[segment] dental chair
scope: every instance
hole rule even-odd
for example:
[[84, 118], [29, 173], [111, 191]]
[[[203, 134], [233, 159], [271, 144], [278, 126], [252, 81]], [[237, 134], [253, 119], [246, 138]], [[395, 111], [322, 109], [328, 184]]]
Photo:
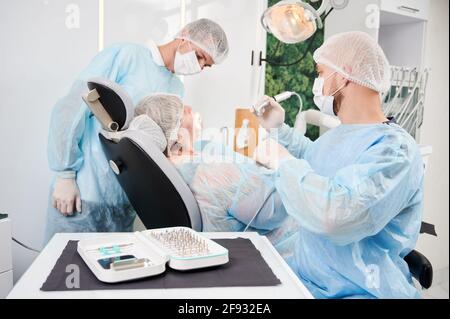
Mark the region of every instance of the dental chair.
[[[431, 264], [425, 256], [416, 250], [411, 251], [404, 259], [407, 263], [412, 276], [418, 281], [422, 289], [428, 289], [431, 287], [433, 279], [433, 269]], [[319, 126], [321, 135], [327, 131], [340, 125], [342, 123], [336, 118], [315, 110], [308, 110], [298, 114], [296, 119], [295, 128], [304, 134], [306, 133], [307, 125], [308, 124]], [[423, 222], [421, 227], [420, 234], [425, 234], [437, 236], [433, 225]], [[428, 157], [430, 153], [429, 147], [421, 147], [421, 150], [425, 165], [428, 161]]]
[[111, 132], [124, 131], [120, 141], [115, 141], [106, 137], [107, 134], [100, 133], [99, 138], [103, 149], [112, 170], [116, 175], [117, 179], [139, 217], [147, 229], [181, 226], [189, 227], [197, 231], [202, 231], [202, 222], [200, 212], [195, 198], [187, 185], [172, 164], [155, 144], [149, 136], [136, 131], [127, 132], [126, 130], [134, 115], [134, 109], [132, 101], [123, 88], [112, 82], [102, 79], [91, 79], [87, 84], [90, 91], [83, 98], [101, 124], [104, 130]]

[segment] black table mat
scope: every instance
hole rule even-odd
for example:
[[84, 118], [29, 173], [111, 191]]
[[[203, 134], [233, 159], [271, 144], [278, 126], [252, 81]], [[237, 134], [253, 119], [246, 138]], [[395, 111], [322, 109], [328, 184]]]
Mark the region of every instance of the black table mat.
[[[77, 241], [69, 241], [41, 289], [43, 291], [99, 290], [138, 289], [196, 288], [217, 287], [250, 287], [275, 286], [281, 283], [250, 240], [242, 238], [234, 239], [219, 239], [213, 240], [229, 250], [229, 262], [224, 265], [208, 268], [183, 272], [173, 270], [166, 266], [166, 271], [160, 275], [127, 282], [110, 284], [99, 281], [84, 262], [77, 251]], [[66, 272], [67, 265], [77, 265], [79, 269], [79, 288], [67, 288], [66, 280], [73, 272]]]

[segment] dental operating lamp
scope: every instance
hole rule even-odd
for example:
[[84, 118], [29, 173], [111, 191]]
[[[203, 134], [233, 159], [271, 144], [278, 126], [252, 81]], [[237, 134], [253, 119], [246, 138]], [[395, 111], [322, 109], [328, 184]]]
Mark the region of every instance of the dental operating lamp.
[[[295, 65], [301, 62], [306, 56], [313, 44], [317, 29], [323, 29], [323, 24], [321, 16], [328, 10], [328, 12], [324, 15], [323, 20], [336, 8], [341, 9], [345, 7], [348, 0], [340, 0], [344, 3], [336, 5], [336, 0], [310, 0], [310, 2], [314, 2], [322, 1], [320, 6], [317, 10], [309, 4], [300, 0], [283, 0], [268, 8], [264, 12], [261, 17], [261, 23], [263, 27], [267, 32], [272, 34], [279, 41], [275, 50], [275, 55], [278, 50], [281, 43], [290, 44], [297, 44], [310, 39], [308, 46], [305, 52], [300, 58], [293, 62], [285, 63], [279, 63], [267, 57], [263, 58], [261, 50], [259, 53], [259, 66], [264, 62], [276, 67], [287, 67]], [[273, 97], [276, 102], [281, 102], [286, 100], [295, 95], [298, 97], [300, 105], [300, 112], [302, 111], [303, 105], [302, 98], [298, 93], [287, 91]], [[253, 105], [253, 110], [258, 116], [262, 116], [263, 111], [268, 105], [269, 101], [263, 101], [262, 103]], [[252, 66], [254, 60], [252, 51]]]
[[[293, 44], [302, 42], [310, 38], [318, 29], [322, 29], [323, 25], [321, 15], [326, 11], [328, 7], [331, 7], [330, 0], [322, 0], [322, 3], [319, 9], [315, 9], [308, 3], [298, 0], [285, 0], [279, 2], [266, 10], [261, 17], [261, 23], [265, 30], [273, 35], [282, 42], [288, 44]], [[321, 0], [311, 0], [311, 2], [317, 2]]]
[[[294, 62], [286, 63], [279, 63], [268, 57], [263, 58], [261, 50], [259, 58], [259, 65], [262, 65], [262, 62], [266, 62], [275, 67], [288, 67], [300, 63], [305, 57], [314, 41], [317, 30], [323, 28], [323, 20], [335, 9], [341, 9], [345, 7], [348, 0], [342, 0], [344, 4], [336, 4], [336, 0], [310, 0], [310, 2], [314, 2], [323, 1], [317, 10], [308, 3], [300, 0], [283, 0], [265, 10], [261, 17], [261, 23], [264, 29], [275, 37], [279, 42], [275, 51], [277, 51], [281, 43], [290, 44], [297, 44], [305, 41], [309, 39], [309, 46], [304, 55]], [[322, 20], [321, 16], [327, 11]]]

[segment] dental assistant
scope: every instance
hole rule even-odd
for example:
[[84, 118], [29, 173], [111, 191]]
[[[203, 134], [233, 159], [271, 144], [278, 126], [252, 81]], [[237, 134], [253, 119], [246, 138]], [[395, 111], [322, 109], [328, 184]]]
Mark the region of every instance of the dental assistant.
[[272, 137], [278, 136], [280, 145], [271, 138], [256, 151], [257, 162], [276, 170], [276, 188], [289, 215], [297, 219], [301, 227], [295, 247], [295, 257], [288, 262], [316, 298], [419, 298], [420, 294], [415, 287], [407, 264], [403, 258], [415, 248], [419, 234], [422, 217], [424, 168], [420, 152], [415, 140], [392, 119], [387, 119], [382, 110], [380, 94], [390, 89], [390, 69], [386, 56], [375, 40], [363, 32], [350, 32], [331, 37], [313, 54], [319, 76], [314, 83], [314, 102], [323, 113], [339, 117], [342, 125], [326, 133], [314, 142], [284, 124], [284, 109], [272, 99], [269, 106], [260, 118], [261, 125], [267, 129], [280, 128], [271, 132]]
[[106, 78], [122, 86], [131, 97], [135, 106], [144, 96], [158, 92], [170, 93], [182, 96], [185, 88], [177, 75], [191, 75], [199, 73], [206, 67], [221, 63], [227, 56], [229, 48], [226, 34], [218, 24], [208, 19], [200, 19], [185, 26], [172, 41], [159, 47], [152, 43], [147, 47], [135, 44], [120, 44], [111, 46], [98, 54], [78, 77], [67, 95], [58, 101], [52, 112], [48, 144], [48, 154], [49, 164], [56, 177], [51, 187], [47, 217], [46, 242], [57, 232], [121, 232], [132, 231], [135, 213], [109, 166], [101, 147], [98, 135], [102, 128], [81, 98], [87, 90], [86, 80], [95, 77]]

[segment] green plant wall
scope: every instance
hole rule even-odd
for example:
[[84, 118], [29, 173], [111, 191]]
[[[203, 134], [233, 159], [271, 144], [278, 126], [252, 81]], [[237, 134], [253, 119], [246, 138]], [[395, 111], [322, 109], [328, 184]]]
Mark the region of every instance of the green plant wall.
[[[300, 59], [308, 49], [305, 57], [300, 63], [287, 67], [281, 67], [273, 66], [268, 63], [266, 65], [266, 78], [265, 87], [266, 95], [273, 96], [285, 91], [295, 91], [302, 97], [303, 103], [303, 110], [315, 108], [313, 101], [312, 87], [316, 76], [315, 66], [312, 55], [317, 48], [323, 43], [324, 36], [323, 29], [317, 31], [316, 36], [302, 43], [296, 44], [279, 44], [279, 41], [272, 35], [268, 33], [267, 42], [267, 58], [277, 63], [286, 64]], [[286, 111], [286, 121], [290, 126], [294, 126], [299, 109], [298, 99], [292, 98], [282, 104]], [[318, 138], [319, 134], [319, 127], [308, 126], [307, 136], [314, 140]], [[269, 0], [268, 6], [276, 4], [279, 0]], [[312, 3], [313, 7], [317, 7], [320, 3], [316, 4]], [[313, 42], [310, 47], [311, 40]]]

